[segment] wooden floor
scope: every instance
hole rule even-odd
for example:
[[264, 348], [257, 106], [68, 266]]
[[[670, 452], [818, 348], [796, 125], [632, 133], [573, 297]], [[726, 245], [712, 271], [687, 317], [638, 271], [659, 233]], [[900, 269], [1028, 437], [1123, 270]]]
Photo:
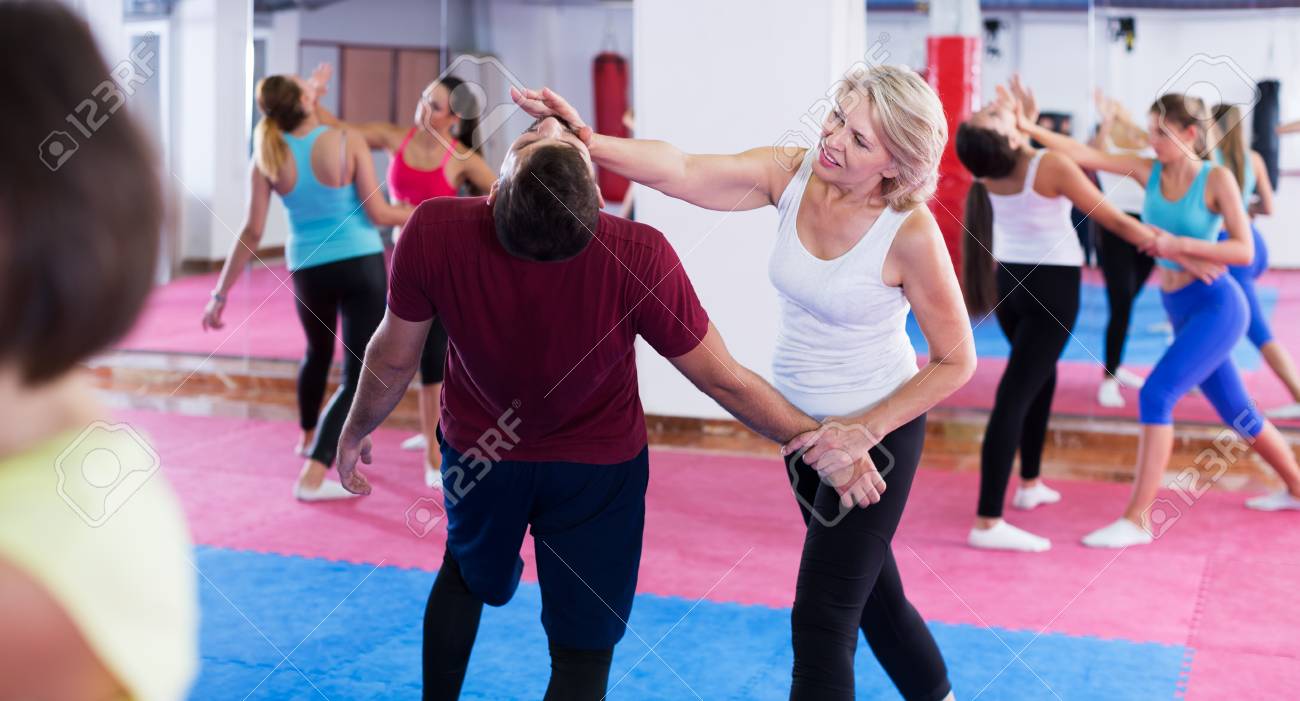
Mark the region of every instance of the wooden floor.
[[[119, 351], [91, 362], [91, 371], [110, 404], [122, 408], [144, 408], [183, 414], [286, 420], [296, 419], [295, 389], [297, 364], [292, 361]], [[1044, 475], [1114, 482], [1130, 482], [1140, 427], [1130, 419], [1060, 416], [1051, 418], [1043, 468]], [[1175, 452], [1169, 468], [1169, 480], [1196, 470], [1199, 483], [1212, 483], [1216, 488], [1231, 490], [1250, 489], [1278, 484], [1270, 470], [1251, 455], [1232, 464], [1225, 474], [1211, 475], [1210, 470], [1222, 471], [1210, 457], [1223, 451], [1215, 446], [1236, 439], [1221, 426], [1183, 424], [1177, 427]], [[647, 423], [652, 445], [732, 454], [774, 455], [774, 445], [733, 421], [650, 416]], [[935, 409], [930, 413], [924, 461], [928, 467], [958, 471], [977, 471], [987, 412], [963, 409]], [[415, 392], [408, 393], [384, 425], [414, 431], [419, 424]]]

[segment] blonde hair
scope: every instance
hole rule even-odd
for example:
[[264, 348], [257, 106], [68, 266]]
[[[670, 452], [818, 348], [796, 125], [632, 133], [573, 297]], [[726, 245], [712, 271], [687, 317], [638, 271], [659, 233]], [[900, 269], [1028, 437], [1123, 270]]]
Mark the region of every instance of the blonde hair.
[[273, 75], [260, 80], [256, 88], [258, 107], [264, 113], [254, 131], [254, 160], [259, 171], [274, 184], [282, 167], [291, 156], [283, 134], [296, 128], [306, 116], [301, 105], [301, 89], [292, 78], [280, 75]]
[[1214, 120], [1203, 100], [1195, 96], [1177, 93], [1168, 93], [1159, 97], [1151, 106], [1150, 112], [1163, 122], [1172, 123], [1182, 128], [1196, 127], [1196, 134], [1193, 149], [1201, 159], [1208, 159], [1210, 155], [1209, 144], [1213, 143], [1215, 132]]
[[843, 99], [852, 92], [865, 96], [873, 110], [879, 134], [898, 171], [897, 177], [884, 179], [881, 193], [891, 207], [899, 211], [909, 210], [929, 200], [937, 188], [939, 163], [948, 139], [948, 126], [942, 106], [935, 92], [922, 77], [908, 67], [879, 65], [845, 78], [837, 86], [837, 97]]
[[1247, 168], [1251, 168], [1244, 130], [1240, 126], [1242, 119], [1240, 109], [1233, 104], [1218, 104], [1212, 110], [1216, 121], [1216, 125], [1221, 137], [1219, 149], [1223, 157], [1223, 163], [1233, 174], [1241, 188], [1245, 188]]

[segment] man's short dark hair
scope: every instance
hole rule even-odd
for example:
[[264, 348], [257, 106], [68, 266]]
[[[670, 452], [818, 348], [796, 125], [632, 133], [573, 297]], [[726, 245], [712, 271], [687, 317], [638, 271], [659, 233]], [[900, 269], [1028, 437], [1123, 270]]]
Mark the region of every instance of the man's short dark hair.
[[154, 154], [126, 108], [105, 118], [90, 138], [65, 122], [86, 99], [96, 100], [111, 77], [87, 24], [58, 2], [0, 2], [0, 82], [7, 94], [0, 102], [0, 362], [15, 366], [24, 384], [35, 385], [56, 379], [124, 335], [132, 327], [152, 286], [160, 241], [163, 208]]
[[493, 215], [497, 237], [510, 254], [523, 259], [544, 262], [565, 260], [580, 254], [590, 242], [598, 222], [599, 196], [588, 165], [576, 148], [562, 145], [548, 145], [536, 147], [518, 167], [514, 175], [502, 181], [493, 205]]

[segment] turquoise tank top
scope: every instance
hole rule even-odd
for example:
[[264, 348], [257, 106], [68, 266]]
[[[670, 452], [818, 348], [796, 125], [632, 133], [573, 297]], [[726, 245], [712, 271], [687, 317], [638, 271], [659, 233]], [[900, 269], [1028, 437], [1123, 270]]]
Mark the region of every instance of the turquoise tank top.
[[[1183, 197], [1176, 202], [1171, 202], [1165, 198], [1161, 191], [1160, 183], [1163, 167], [1157, 160], [1153, 165], [1151, 176], [1148, 180], [1142, 215], [1143, 221], [1175, 235], [1216, 242], [1222, 226], [1222, 217], [1210, 211], [1205, 202], [1205, 190], [1209, 172], [1215, 164], [1205, 160], [1200, 171]], [[1157, 265], [1172, 270], [1182, 270], [1178, 264], [1165, 259], [1157, 259]]]
[[362, 208], [362, 202], [353, 183], [338, 188], [326, 187], [315, 177], [311, 163], [311, 152], [316, 140], [328, 127], [321, 125], [303, 137], [283, 134], [297, 168], [297, 180], [292, 191], [282, 197], [290, 216], [291, 234], [286, 245], [286, 264], [290, 271], [322, 265], [341, 260], [382, 252], [383, 244], [378, 232]]

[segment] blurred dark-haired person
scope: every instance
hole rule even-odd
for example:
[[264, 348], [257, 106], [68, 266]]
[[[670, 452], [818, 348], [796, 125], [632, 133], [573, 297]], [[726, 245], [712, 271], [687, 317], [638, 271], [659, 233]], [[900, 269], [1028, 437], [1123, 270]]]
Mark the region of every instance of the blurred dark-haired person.
[[[388, 193], [393, 202], [415, 206], [431, 198], [456, 196], [464, 190], [469, 194], [486, 194], [498, 178], [479, 152], [477, 115], [483, 110], [473, 93], [473, 86], [453, 76], [442, 76], [424, 88], [416, 108], [413, 126], [385, 122], [368, 122], [349, 125], [362, 135], [371, 149], [383, 149], [390, 154], [387, 176]], [[434, 319], [420, 361], [420, 387], [418, 395], [422, 431], [403, 442], [403, 449], [425, 451], [425, 483], [431, 487], [441, 487], [441, 454], [435, 441], [440, 415], [439, 398], [441, 394], [446, 361], [447, 335], [440, 322]], [[317, 107], [323, 121], [332, 126], [343, 125], [323, 107]]]
[[1243, 290], [1231, 275], [1220, 275], [1211, 281], [1182, 264], [1182, 260], [1197, 259], [1221, 266], [1249, 266], [1256, 254], [1242, 193], [1231, 172], [1209, 160], [1213, 149], [1212, 114], [1200, 98], [1172, 92], [1161, 96], [1149, 107], [1147, 135], [1155, 158], [1109, 154], [1038, 127], [1025, 113], [1023, 105], [1032, 103], [1032, 94], [1017, 82], [1013, 85], [1019, 107], [1015, 112], [1021, 129], [1084, 167], [1127, 175], [1146, 188], [1141, 220], [1174, 235], [1158, 240], [1155, 252], [1160, 270], [1162, 301], [1175, 332], [1174, 339], [1144, 382], [1139, 399], [1139, 420], [1142, 425], [1133, 490], [1121, 517], [1084, 537], [1085, 546], [1117, 548], [1149, 544], [1171, 523], [1155, 501], [1174, 445], [1172, 407], [1193, 387], [1198, 385], [1223, 421], [1278, 473], [1286, 488], [1245, 501], [1248, 508], [1264, 511], [1300, 510], [1300, 467], [1285, 437], [1262, 415], [1248, 395], [1231, 356], [1232, 349], [1245, 334], [1251, 318]]
[[[339, 435], [362, 372], [365, 347], [384, 314], [387, 274], [381, 238], [375, 225], [401, 226], [413, 210], [409, 205], [391, 204], [376, 196], [379, 186], [372, 157], [364, 139], [349, 136], [347, 128], [333, 128], [321, 123], [317, 102], [325, 87], [321, 72], [309, 80], [287, 75], [271, 75], [257, 84], [257, 103], [264, 116], [255, 130], [249, 209], [242, 231], [231, 248], [203, 315], [203, 328], [221, 329], [228, 295], [256, 252], [263, 233], [272, 192], [279, 194], [288, 212], [292, 229], [285, 247], [287, 267], [291, 274], [298, 316], [306, 337], [306, 351], [299, 370], [297, 389], [301, 434], [297, 450], [305, 459], [293, 493], [301, 501], [335, 500], [354, 496], [326, 476], [334, 459]], [[322, 413], [322, 406], [337, 338], [344, 346], [341, 382]], [[336, 330], [341, 316], [341, 336]]]
[[124, 335], [134, 323], [150, 290], [158, 252], [163, 208], [154, 154], [126, 111], [108, 117], [89, 140], [50, 131], [111, 76], [86, 24], [58, 2], [0, 2], [0, 77], [8, 92], [0, 104], [0, 699], [178, 701], [185, 698], [197, 668], [197, 593], [190, 540], [180, 507], [151, 450], [127, 425], [112, 424], [78, 365]]
[[[369, 434], [395, 406], [414, 373], [432, 318], [442, 319], [450, 341], [441, 426], [448, 548], [427, 603], [424, 632], [424, 699], [457, 699], [484, 604], [503, 606], [515, 593], [523, 567], [519, 552], [527, 529], [533, 536], [552, 670], [546, 700], [583, 701], [604, 698], [614, 646], [624, 633], [635, 590], [641, 550], [649, 460], [645, 419], [638, 391], [634, 342], [638, 335], [704, 392], [761, 435], [782, 443], [819, 427], [730, 355], [665, 237], [653, 228], [599, 212], [602, 204], [587, 146], [567, 124], [551, 116], [539, 120], [514, 142], [490, 198], [439, 198], [422, 203], [408, 224], [393, 259], [388, 313], [366, 352], [369, 366], [340, 441], [338, 467], [345, 487], [363, 494], [371, 489], [355, 462], [369, 462]], [[849, 506], [866, 504], [867, 476], [861, 462], [827, 477]]]
[[[1051, 541], [1013, 526], [1002, 518], [1014, 457], [1020, 453], [1020, 483], [1011, 502], [1017, 509], [1028, 510], [1060, 501], [1061, 495], [1041, 481], [1040, 469], [1055, 387], [1057, 363], [1068, 342], [1079, 310], [1081, 273], [1084, 257], [1071, 217], [1071, 209], [1083, 209], [1114, 234], [1141, 250], [1152, 249], [1161, 233], [1112, 206], [1077, 164], [1057, 152], [1034, 148], [1017, 123], [1016, 107], [1010, 93], [1000, 89], [998, 99], [982, 108], [959, 127], [954, 148], [962, 164], [975, 176], [965, 207], [965, 227], [972, 235], [965, 240], [963, 254], [963, 291], [972, 314], [994, 314], [1011, 348], [995, 397], [981, 449], [981, 479], [976, 519], [967, 541], [975, 548], [1036, 552], [1049, 550]], [[1030, 104], [1023, 106], [1031, 120], [1043, 123]], [[1209, 275], [1222, 274], [1223, 268], [1210, 266]]]

